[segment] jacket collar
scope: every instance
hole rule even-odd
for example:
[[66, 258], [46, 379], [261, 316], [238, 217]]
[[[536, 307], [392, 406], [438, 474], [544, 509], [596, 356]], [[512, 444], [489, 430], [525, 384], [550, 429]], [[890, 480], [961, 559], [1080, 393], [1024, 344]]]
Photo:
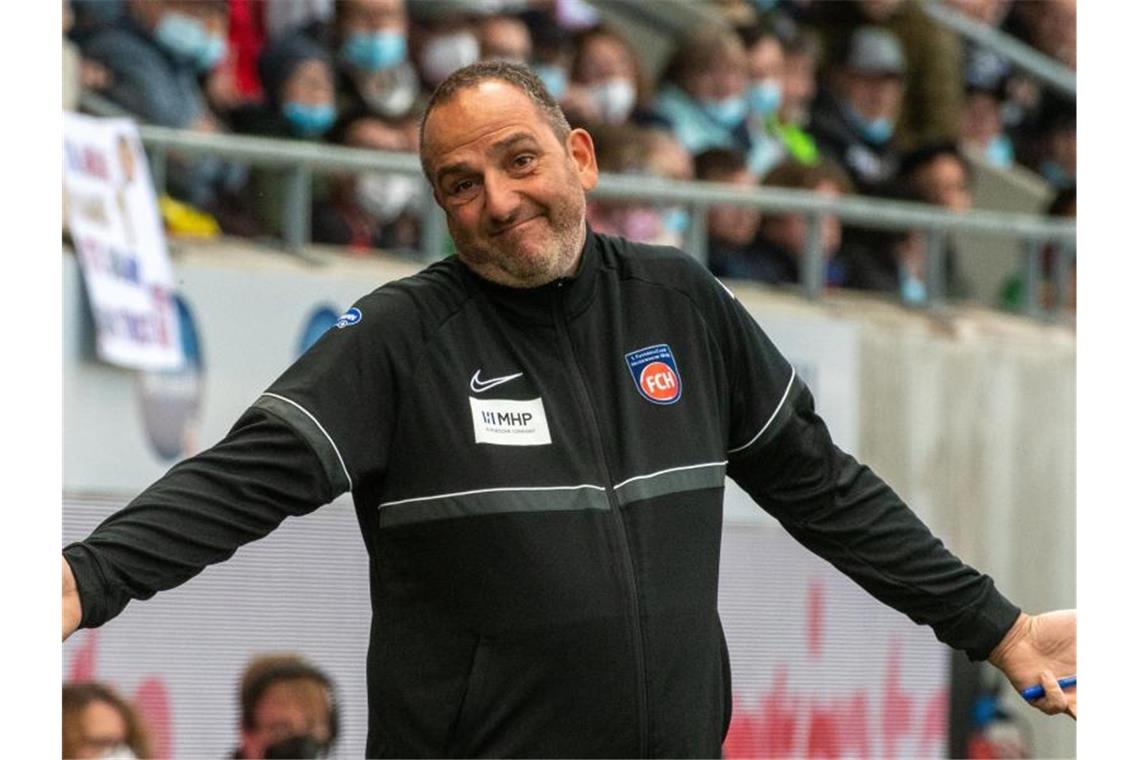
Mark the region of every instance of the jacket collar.
[[574, 274], [534, 288], [514, 288], [489, 281], [479, 276], [460, 262], [465, 278], [471, 288], [484, 296], [486, 300], [510, 315], [523, 321], [549, 326], [554, 325], [560, 312], [568, 321], [579, 315], [590, 305], [594, 298], [600, 261], [599, 244], [596, 235], [587, 224], [585, 241], [577, 270]]

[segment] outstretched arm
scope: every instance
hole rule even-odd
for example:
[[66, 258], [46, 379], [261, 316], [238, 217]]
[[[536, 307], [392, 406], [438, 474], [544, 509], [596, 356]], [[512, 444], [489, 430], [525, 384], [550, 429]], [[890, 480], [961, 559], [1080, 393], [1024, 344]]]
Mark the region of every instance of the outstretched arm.
[[1033, 616], [1021, 614], [1011, 629], [989, 656], [989, 662], [999, 668], [1018, 690], [1038, 684], [1044, 687], [1046, 696], [1032, 702], [1033, 706], [1050, 715], [1064, 712], [1075, 719], [1077, 700], [1075, 687], [1068, 691], [1062, 691], [1056, 679], [1076, 674], [1076, 610], [1062, 610]]

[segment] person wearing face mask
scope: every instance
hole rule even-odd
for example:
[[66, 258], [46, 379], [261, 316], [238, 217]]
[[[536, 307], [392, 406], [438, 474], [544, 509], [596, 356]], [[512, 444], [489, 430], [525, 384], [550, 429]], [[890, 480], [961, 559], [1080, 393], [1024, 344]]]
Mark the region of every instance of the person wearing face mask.
[[329, 45], [335, 52], [338, 110], [347, 121], [366, 114], [383, 119], [397, 119], [405, 117], [414, 110], [421, 98], [419, 77], [409, 58], [408, 45], [409, 20], [404, 0], [346, 0], [336, 4], [335, 22]]
[[[201, 77], [219, 64], [227, 55], [228, 5], [224, 0], [127, 0], [124, 13], [80, 40], [82, 56], [102, 66], [109, 74], [106, 88], [100, 93], [145, 124], [205, 132], [220, 131], [218, 116], [211, 111], [200, 83]], [[179, 200], [213, 212], [224, 192], [235, 189], [245, 176], [239, 169], [211, 158], [183, 158], [172, 154], [166, 171], [169, 194]]]
[[466, 15], [458, 14], [446, 3], [434, 9], [430, 4], [425, 6], [423, 12], [428, 16], [413, 36], [414, 56], [423, 86], [433, 89], [455, 71], [480, 60], [480, 42], [474, 26]]
[[339, 718], [332, 680], [322, 671], [296, 654], [256, 656], [246, 667], [239, 686], [241, 744], [230, 756], [238, 760], [258, 760], [278, 758], [326, 758], [337, 740]]
[[843, 65], [835, 72], [832, 85], [823, 95], [813, 117], [811, 130], [822, 154], [829, 156], [841, 164], [851, 177], [860, 193], [871, 194], [882, 191], [894, 177], [898, 163], [898, 152], [892, 139], [902, 104], [906, 63], [900, 44], [892, 33], [882, 28], [863, 26], [851, 35]]
[[579, 33], [575, 39], [575, 53], [571, 66], [569, 87], [560, 102], [571, 124], [620, 124], [631, 120], [647, 101], [648, 85], [634, 53], [627, 41], [617, 32], [604, 26], [598, 26]]
[[145, 724], [133, 706], [125, 700], [110, 686], [99, 682], [65, 683], [62, 688], [62, 755], [63, 759], [113, 758], [123, 760], [153, 758], [150, 738]]
[[[230, 122], [236, 132], [294, 140], [322, 140], [337, 121], [332, 62], [326, 50], [305, 35], [299, 33], [274, 40], [263, 49], [257, 64], [265, 99], [263, 104], [242, 107], [231, 113]], [[251, 173], [249, 189], [251, 193], [250, 204], [255, 208], [265, 231], [278, 235], [282, 229], [281, 210], [284, 190], [280, 170], [269, 168], [256, 168]], [[314, 197], [321, 197], [324, 185], [317, 181], [314, 185]]]
[[[312, 233], [314, 242], [345, 247], [352, 253], [362, 255], [374, 254], [377, 249], [413, 249], [419, 245], [419, 209], [426, 200], [419, 178], [410, 176], [372, 171], [361, 174], [333, 177], [329, 183], [329, 195], [313, 204]], [[361, 117], [349, 123], [340, 131], [340, 143], [349, 147], [373, 150], [415, 152], [417, 145], [417, 126], [415, 118], [384, 122], [372, 117]]]

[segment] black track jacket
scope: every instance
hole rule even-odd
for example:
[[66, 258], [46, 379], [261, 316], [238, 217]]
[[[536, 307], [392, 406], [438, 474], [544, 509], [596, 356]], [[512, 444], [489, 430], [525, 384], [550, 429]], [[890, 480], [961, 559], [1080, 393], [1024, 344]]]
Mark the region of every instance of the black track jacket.
[[177, 585], [277, 526], [350, 490], [369, 555], [373, 614], [368, 664], [369, 756], [718, 756], [731, 711], [728, 662], [716, 606], [724, 476], [731, 476], [799, 540], [886, 603], [934, 629], [940, 639], [980, 660], [997, 644], [1019, 613], [984, 576], [955, 558], [876, 475], [834, 446], [805, 386], [735, 297], [691, 258], [674, 249], [646, 246], [589, 232], [577, 275], [533, 290], [515, 290], [484, 282], [453, 257], [372, 292], [276, 381], [218, 445], [178, 465], [66, 554], [78, 580], [85, 627], [101, 625], [134, 599]]

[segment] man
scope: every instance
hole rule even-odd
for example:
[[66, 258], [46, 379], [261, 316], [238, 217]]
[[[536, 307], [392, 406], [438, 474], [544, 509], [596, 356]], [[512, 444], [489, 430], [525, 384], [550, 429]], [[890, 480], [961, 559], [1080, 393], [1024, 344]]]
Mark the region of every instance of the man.
[[852, 34], [844, 64], [836, 74], [832, 88], [825, 93], [813, 118], [811, 130], [821, 153], [838, 161], [849, 174], [861, 193], [874, 193], [882, 190], [894, 178], [898, 158], [893, 136], [903, 102], [906, 61], [899, 43], [893, 34], [882, 28], [866, 26], [858, 29]]
[[374, 614], [367, 670], [370, 689], [368, 756], [716, 756], [731, 718], [727, 658], [716, 607], [724, 475], [735, 478], [797, 537], [869, 589], [979, 660], [989, 655], [1020, 687], [1043, 681], [1047, 712], [1075, 711], [1075, 694], [1063, 694], [1053, 676], [1075, 673], [1075, 612], [1028, 617], [998, 594], [989, 579], [954, 559], [880, 480], [833, 445], [804, 385], [737, 300], [696, 262], [678, 251], [594, 234], [585, 223], [586, 196], [598, 178], [591, 136], [570, 125], [531, 70], [505, 62], [482, 62], [457, 71], [435, 91], [422, 123], [421, 160], [459, 254], [366, 296], [258, 400], [219, 445], [179, 465], [83, 542], [64, 549], [64, 634], [109, 620], [131, 599], [176, 585], [292, 516], [352, 491], [370, 562]]
[[337, 737], [338, 717], [331, 681], [326, 674], [297, 655], [268, 655], [255, 658], [247, 666], [240, 681], [239, 696], [241, 711], [241, 744], [232, 757], [244, 760], [260, 760], [264, 758], [314, 758], [327, 756]]
[[[706, 218], [708, 263], [710, 271], [718, 277], [750, 279], [754, 273], [750, 264], [752, 246], [760, 227], [761, 217], [759, 210], [753, 207], [724, 205], [709, 207]], [[696, 156], [694, 160], [696, 175], [699, 180], [738, 185], [742, 187], [756, 187], [759, 183], [758, 177], [748, 170], [745, 156], [741, 152], [724, 149], [711, 149]]]

